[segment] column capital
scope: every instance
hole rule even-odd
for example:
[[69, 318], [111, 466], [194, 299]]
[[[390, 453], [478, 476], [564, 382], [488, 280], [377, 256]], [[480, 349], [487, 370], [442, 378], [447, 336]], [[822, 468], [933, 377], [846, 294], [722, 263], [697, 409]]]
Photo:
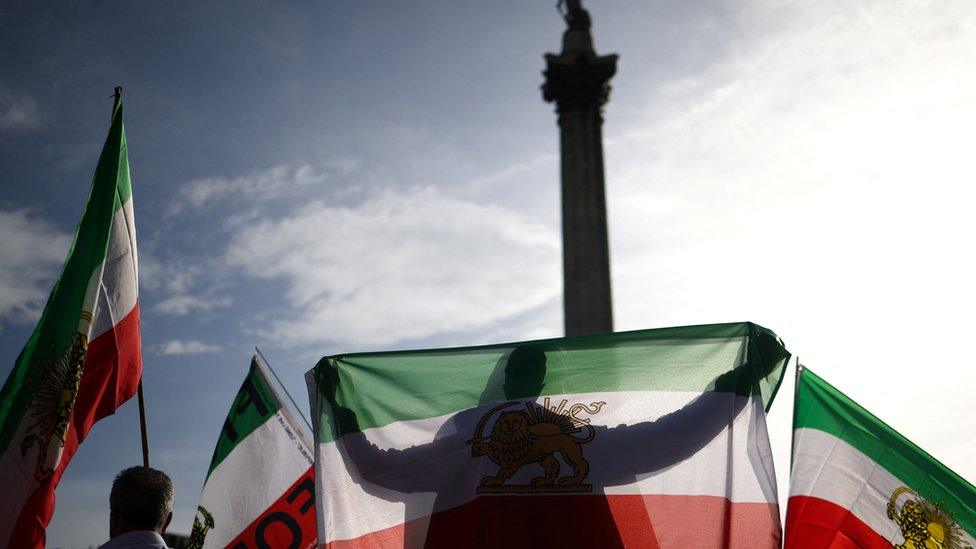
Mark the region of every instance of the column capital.
[[608, 82], [615, 73], [618, 56], [614, 54], [601, 56], [589, 52], [571, 51], [556, 55], [551, 53], [545, 55], [546, 69], [543, 73], [546, 79], [542, 87], [543, 98], [547, 102], [555, 102], [557, 112], [562, 113], [573, 110], [598, 110], [608, 101], [611, 88]]

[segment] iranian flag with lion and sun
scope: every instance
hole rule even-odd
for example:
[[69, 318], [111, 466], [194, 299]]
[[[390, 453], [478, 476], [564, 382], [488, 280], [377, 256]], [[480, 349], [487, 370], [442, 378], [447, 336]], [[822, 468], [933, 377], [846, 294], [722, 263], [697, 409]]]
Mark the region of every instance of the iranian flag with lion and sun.
[[326, 357], [307, 375], [315, 424], [315, 464], [319, 546], [323, 548], [526, 546], [551, 547], [779, 547], [781, 537], [776, 486], [765, 416], [790, 355], [773, 332], [749, 322], [652, 330], [453, 349], [350, 354]]
[[790, 548], [875, 548], [922, 549], [970, 549], [976, 546], [976, 488], [808, 369], [802, 369], [797, 383], [794, 414], [794, 444], [790, 493], [787, 510], [785, 547]]
[[4, 492], [0, 513], [0, 548], [44, 548], [46, 528], [54, 513], [55, 489], [70, 460], [96, 421], [110, 414], [136, 393], [142, 371], [138, 292], [138, 267], [133, 204], [120, 88], [116, 89], [110, 130], [99, 158], [86, 207], [63, 269], [52, 290], [39, 322], [22, 350], [0, 393], [0, 486]]

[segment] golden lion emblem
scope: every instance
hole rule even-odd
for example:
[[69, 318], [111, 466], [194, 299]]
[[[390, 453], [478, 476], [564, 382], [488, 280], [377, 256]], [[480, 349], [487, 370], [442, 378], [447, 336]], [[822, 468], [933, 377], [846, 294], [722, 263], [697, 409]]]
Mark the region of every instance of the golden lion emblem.
[[26, 382], [35, 390], [28, 411], [32, 421], [20, 443], [21, 456], [26, 458], [32, 448], [37, 447], [37, 454], [34, 478], [37, 482], [45, 482], [53, 476], [59, 465], [66, 441], [74, 406], [81, 383], [87, 352], [88, 338], [80, 333], [73, 333], [71, 345], [59, 352], [53, 344], [47, 353], [35, 355], [31, 360]]
[[[499, 467], [497, 474], [484, 477], [476, 491], [478, 493], [591, 491], [593, 486], [582, 483], [589, 472], [589, 463], [583, 455], [582, 446], [592, 441], [596, 432], [589, 423], [591, 419], [578, 417], [580, 413], [597, 414], [606, 403], [574, 404], [564, 411], [567, 402], [564, 398], [558, 406], [551, 406], [547, 397], [543, 406], [530, 402], [524, 404], [524, 410], [510, 410], [502, 412], [494, 424], [490, 436], [484, 437], [483, 432], [487, 422], [495, 413], [520, 403], [513, 401], [497, 405], [482, 417], [474, 436], [469, 442], [474, 457], [486, 456]], [[543, 474], [532, 479], [529, 485], [509, 485], [505, 484], [520, 468], [531, 463], [537, 463], [543, 467]], [[572, 468], [572, 473], [557, 479], [561, 466], [556, 453]], [[583, 437], [574, 436], [585, 429], [587, 433]]]
[[[901, 529], [905, 542], [900, 545], [894, 545], [895, 549], [973, 549], [962, 537], [962, 530], [956, 523], [950, 513], [933, 503], [918, 496], [916, 492], [906, 487], [901, 487], [894, 491], [887, 506], [887, 516]], [[899, 508], [897, 504], [899, 496], [910, 495]]]

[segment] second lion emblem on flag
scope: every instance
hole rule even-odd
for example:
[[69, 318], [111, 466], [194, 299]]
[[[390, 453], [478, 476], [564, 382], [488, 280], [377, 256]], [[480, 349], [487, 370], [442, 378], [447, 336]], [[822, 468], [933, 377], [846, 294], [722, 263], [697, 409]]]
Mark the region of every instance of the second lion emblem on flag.
[[[915, 491], [902, 486], [893, 492], [887, 505], [887, 516], [898, 525], [905, 540], [902, 545], [895, 545], [895, 549], [972, 549], [962, 536], [962, 530], [955, 521], [952, 515], [941, 506], [919, 496]], [[897, 505], [901, 495], [907, 495], [900, 507]]]
[[[542, 406], [534, 402], [523, 402], [523, 409], [507, 410], [520, 404], [516, 401], [505, 402], [493, 407], [483, 415], [469, 444], [474, 457], [486, 456], [500, 468], [496, 474], [483, 477], [475, 493], [576, 492], [592, 492], [592, 485], [583, 483], [589, 471], [589, 463], [583, 454], [583, 446], [593, 440], [596, 431], [590, 424], [590, 418], [580, 416], [597, 414], [606, 403], [601, 401], [588, 404], [576, 403], [566, 408], [568, 401], [563, 398], [558, 405], [550, 405], [550, 398], [545, 398]], [[543, 474], [532, 479], [529, 484], [505, 484], [522, 467], [536, 462], [543, 467]], [[559, 478], [561, 465], [555, 454], [559, 454], [572, 471]], [[486, 438], [484, 431], [488, 423], [497, 414], [490, 433]], [[576, 434], [586, 431], [581, 437]]]

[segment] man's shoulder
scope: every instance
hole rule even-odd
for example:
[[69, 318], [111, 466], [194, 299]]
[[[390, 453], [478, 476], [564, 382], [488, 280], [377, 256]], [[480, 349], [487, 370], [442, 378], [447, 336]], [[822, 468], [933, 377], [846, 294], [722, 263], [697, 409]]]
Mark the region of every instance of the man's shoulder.
[[99, 547], [98, 549], [169, 549], [164, 540], [157, 532], [151, 531], [133, 531], [118, 535]]

